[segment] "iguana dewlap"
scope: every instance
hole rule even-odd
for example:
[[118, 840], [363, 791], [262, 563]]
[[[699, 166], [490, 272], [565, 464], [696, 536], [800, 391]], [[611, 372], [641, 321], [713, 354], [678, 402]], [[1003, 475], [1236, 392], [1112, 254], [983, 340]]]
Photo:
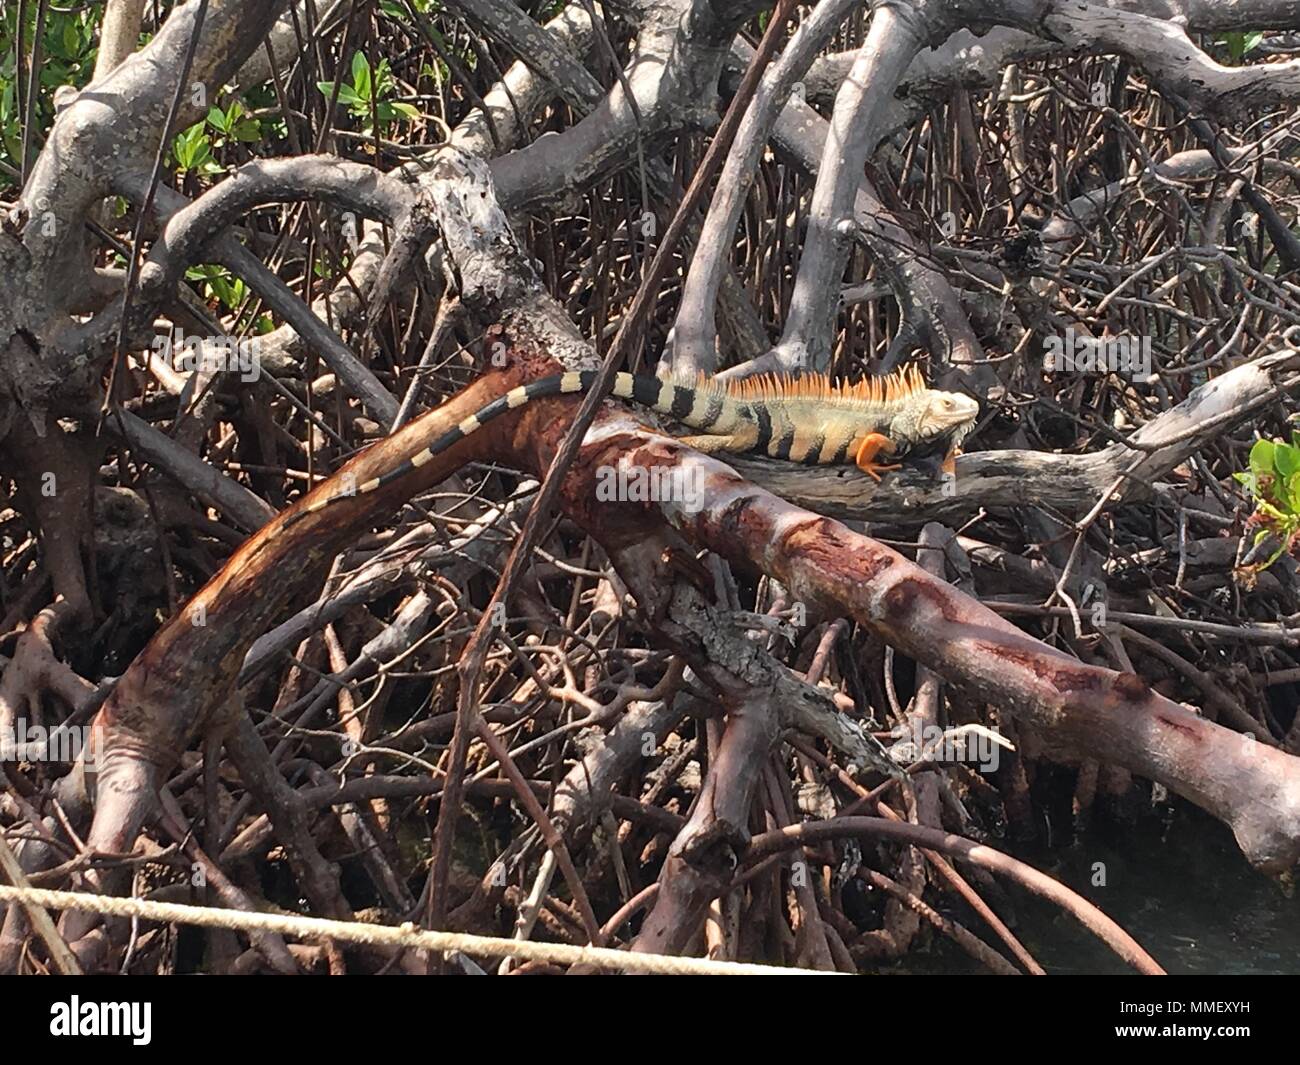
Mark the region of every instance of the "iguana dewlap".
[[[880, 472], [899, 467], [876, 462], [881, 455], [900, 458], [951, 454], [973, 427], [980, 405], [969, 396], [927, 388], [916, 367], [851, 384], [835, 383], [824, 375], [764, 376], [724, 382], [702, 378], [690, 383], [618, 372], [611, 395], [642, 405], [700, 432], [680, 439], [702, 452], [750, 452], [809, 465], [855, 464], [878, 481]], [[379, 490], [421, 466], [499, 416], [539, 398], [589, 392], [597, 378], [595, 371], [580, 371], [539, 378], [499, 396], [390, 471], [357, 487], [355, 493], [327, 497], [289, 517], [291, 523], [338, 500]]]

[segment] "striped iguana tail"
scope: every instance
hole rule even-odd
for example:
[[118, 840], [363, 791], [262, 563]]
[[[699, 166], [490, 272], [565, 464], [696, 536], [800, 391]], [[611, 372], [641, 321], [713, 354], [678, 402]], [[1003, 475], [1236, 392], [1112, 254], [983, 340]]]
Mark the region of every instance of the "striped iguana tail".
[[[824, 375], [764, 376], [724, 382], [703, 378], [691, 383], [620, 372], [615, 377], [611, 395], [656, 411], [704, 434], [682, 438], [684, 443], [705, 452], [751, 452], [809, 465], [856, 464], [879, 481], [878, 471], [897, 467], [876, 465], [876, 455], [948, 454], [972, 428], [979, 411], [979, 403], [965, 395], [928, 389], [918, 368], [914, 367], [851, 384], [837, 384]], [[596, 371], [575, 371], [537, 379], [497, 397], [393, 469], [356, 487], [355, 491], [327, 497], [288, 517], [286, 526], [339, 500], [378, 491], [432, 460], [497, 417], [540, 398], [589, 392], [597, 379]]]

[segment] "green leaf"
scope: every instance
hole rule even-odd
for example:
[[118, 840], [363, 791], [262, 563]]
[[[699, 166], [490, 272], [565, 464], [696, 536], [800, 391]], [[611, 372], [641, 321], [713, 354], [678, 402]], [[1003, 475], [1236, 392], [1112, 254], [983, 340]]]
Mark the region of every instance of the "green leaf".
[[352, 70], [352, 84], [357, 95], [367, 100], [372, 97], [372, 81], [370, 64], [364, 52], [359, 51], [354, 54], [351, 66]]
[[77, 58], [81, 50], [81, 39], [78, 27], [75, 21], [70, 20], [64, 24], [62, 34], [62, 41], [64, 49], [64, 58]]
[[172, 155], [178, 169], [183, 172], [214, 166], [211, 155], [211, 143], [205, 131], [205, 122], [199, 122], [180, 133], [173, 142]]
[[232, 134], [235, 140], [243, 142], [256, 142], [262, 140], [262, 133], [260, 123], [257, 119], [246, 118], [239, 121], [233, 129]]
[[1226, 33], [1218, 43], [1226, 45], [1228, 49], [1230, 58], [1235, 62], [1239, 62], [1259, 45], [1264, 37], [1262, 32], [1245, 33], [1241, 32]]
[[1228, 49], [1230, 58], [1235, 62], [1240, 60], [1244, 54], [1244, 34], [1239, 33], [1228, 33], [1219, 43], [1225, 44]]
[[1249, 458], [1250, 468], [1258, 475], [1272, 474], [1274, 468], [1274, 455], [1275, 445], [1271, 440], [1259, 439], [1252, 447]]
[[217, 277], [210, 282], [211, 290], [226, 308], [233, 308], [237, 302], [232, 285], [224, 278]]
[[1280, 443], [1275, 445], [1273, 460], [1274, 467], [1282, 477], [1289, 478], [1300, 469], [1300, 451], [1288, 444]]

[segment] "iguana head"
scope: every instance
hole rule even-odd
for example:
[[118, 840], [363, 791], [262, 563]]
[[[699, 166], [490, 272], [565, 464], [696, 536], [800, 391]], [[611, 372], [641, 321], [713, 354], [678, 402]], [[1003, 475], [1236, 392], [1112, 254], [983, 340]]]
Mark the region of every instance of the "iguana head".
[[960, 444], [973, 428], [979, 414], [979, 404], [975, 399], [959, 393], [927, 389], [915, 394], [892, 423], [891, 435], [900, 454], [917, 454], [946, 453]]

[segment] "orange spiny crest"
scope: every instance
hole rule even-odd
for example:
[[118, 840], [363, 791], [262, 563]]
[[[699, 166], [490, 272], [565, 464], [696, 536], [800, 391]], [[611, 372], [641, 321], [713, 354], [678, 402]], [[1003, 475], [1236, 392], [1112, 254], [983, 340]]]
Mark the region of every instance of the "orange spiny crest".
[[[821, 373], [796, 374], [762, 374], [721, 383], [724, 389], [733, 398], [750, 402], [786, 398], [804, 398], [830, 402], [845, 400], [881, 404], [892, 404], [925, 389], [926, 385], [920, 366], [914, 364], [883, 376], [869, 376], [854, 382], [836, 381]], [[720, 384], [701, 375], [695, 383], [697, 388], [706, 389], [716, 388]]]

